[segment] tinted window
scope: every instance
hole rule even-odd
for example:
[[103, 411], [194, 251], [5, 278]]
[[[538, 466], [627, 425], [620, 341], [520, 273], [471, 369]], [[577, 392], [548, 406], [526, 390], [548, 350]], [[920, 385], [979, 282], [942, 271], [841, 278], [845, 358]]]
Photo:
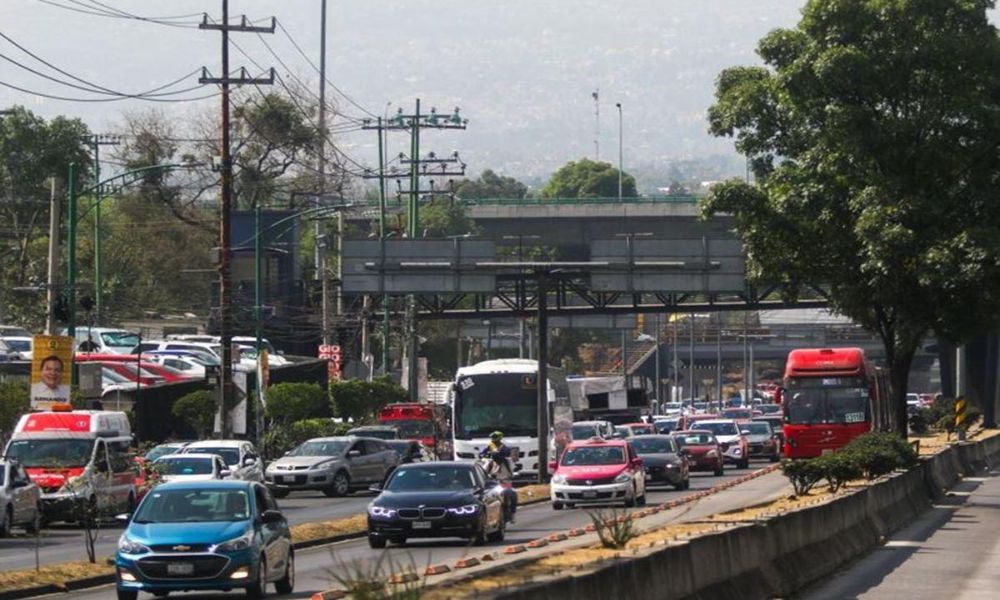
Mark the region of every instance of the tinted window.
[[772, 432], [770, 425], [762, 422], [754, 422], [741, 425], [741, 428], [749, 430], [750, 434], [755, 435], [770, 435]]
[[177, 475], [205, 475], [213, 473], [213, 459], [192, 457], [166, 457], [158, 460], [154, 463], [164, 474]]
[[586, 440], [592, 437], [601, 437], [597, 426], [593, 425], [572, 425], [572, 438], [575, 440]]
[[638, 454], [672, 453], [676, 451], [672, 438], [665, 437], [637, 438], [633, 440], [632, 444]]
[[680, 446], [689, 445], [710, 445], [716, 443], [714, 436], [708, 433], [694, 433], [690, 434], [684, 434], [676, 436], [676, 440]]
[[345, 441], [307, 441], [288, 453], [292, 456], [338, 456], [342, 454], [349, 443]]
[[564, 452], [560, 465], [568, 466], [601, 465], [623, 464], [625, 460], [624, 448], [620, 446], [585, 446], [583, 447], [571, 448]]
[[474, 488], [476, 483], [472, 468], [464, 467], [444, 467], [411, 469], [399, 468], [392, 474], [386, 487], [387, 490], [397, 492], [402, 491], [465, 490]]

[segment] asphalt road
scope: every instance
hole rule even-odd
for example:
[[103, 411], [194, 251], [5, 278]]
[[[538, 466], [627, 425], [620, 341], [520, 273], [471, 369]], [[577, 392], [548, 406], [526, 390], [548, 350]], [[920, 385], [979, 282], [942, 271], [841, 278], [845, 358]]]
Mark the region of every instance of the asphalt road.
[[[278, 502], [291, 524], [329, 520], [356, 515], [365, 511], [374, 494], [366, 491], [355, 493], [345, 498], [327, 498], [320, 492], [296, 492]], [[39, 561], [41, 565], [86, 559], [84, 540], [82, 529], [76, 525], [54, 524], [43, 531], [39, 539]], [[23, 535], [19, 528], [15, 528], [16, 537], [0, 539], [0, 571], [23, 568], [34, 568], [36, 538]], [[97, 555], [102, 557], [114, 554], [123, 527], [115, 522], [105, 522], [97, 542]]]
[[[403, 547], [391, 546], [386, 550], [371, 550], [363, 538], [300, 551], [296, 556], [296, 593], [273, 598], [310, 598], [310, 594], [337, 586], [331, 570], [343, 572], [352, 565], [373, 565], [379, 560], [405, 566], [413, 564], [421, 569], [428, 564], [452, 561], [468, 554], [480, 555], [512, 543], [524, 543], [555, 532], [590, 523], [588, 512], [581, 510], [553, 511], [548, 502], [522, 507], [518, 512], [517, 524], [508, 527], [506, 541], [472, 549], [459, 540], [409, 542]], [[679, 521], [690, 520], [768, 500], [787, 493], [789, 483], [779, 472], [768, 475], [673, 510], [670, 518]], [[652, 504], [678, 498], [745, 474], [768, 464], [754, 462], [748, 470], [728, 469], [723, 477], [715, 477], [705, 473], [692, 474], [690, 491], [675, 491], [669, 488], [650, 488], [647, 492], [648, 503]], [[74, 599], [103, 599], [109, 597], [111, 586], [68, 594]], [[176, 594], [182, 598], [219, 600], [236, 597], [231, 594]]]
[[1000, 471], [995, 471], [986, 477], [965, 479], [954, 487], [945, 499], [908, 526], [891, 536], [885, 544], [824, 583], [806, 592], [801, 597], [810, 600], [857, 598], [876, 600], [903, 598], [910, 600], [938, 600], [942, 598], [961, 600], [982, 600], [998, 598], [1000, 586], [1000, 509]]

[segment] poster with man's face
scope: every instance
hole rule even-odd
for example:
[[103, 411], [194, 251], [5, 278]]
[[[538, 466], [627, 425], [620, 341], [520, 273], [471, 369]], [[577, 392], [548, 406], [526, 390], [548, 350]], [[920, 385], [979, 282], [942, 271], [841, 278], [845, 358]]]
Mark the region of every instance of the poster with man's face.
[[40, 410], [49, 409], [53, 403], [70, 403], [70, 389], [74, 339], [68, 336], [55, 336], [35, 335], [33, 341], [32, 367], [30, 395], [32, 409]]

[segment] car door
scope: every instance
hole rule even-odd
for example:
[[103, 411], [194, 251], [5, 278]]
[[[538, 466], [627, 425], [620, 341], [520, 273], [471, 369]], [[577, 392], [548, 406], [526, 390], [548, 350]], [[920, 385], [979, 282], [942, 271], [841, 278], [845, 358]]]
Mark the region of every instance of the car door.
[[499, 486], [487, 486], [486, 482], [488, 478], [482, 467], [477, 464], [474, 467], [474, 476], [479, 490], [482, 490], [481, 497], [485, 505], [486, 509], [488, 527], [495, 523], [499, 528], [499, 523], [503, 518], [503, 509], [502, 498]]
[[366, 440], [365, 443], [372, 458], [372, 462], [374, 466], [375, 481], [380, 482], [384, 481], [388, 475], [396, 466], [399, 462], [398, 456], [384, 441]]
[[17, 465], [9, 465], [7, 475], [4, 479], [7, 494], [12, 512], [13, 521], [16, 525], [25, 522], [29, 517], [33, 509], [28, 503], [31, 499], [27, 489], [26, 481], [20, 479]]
[[372, 457], [368, 453], [368, 449], [364, 440], [359, 440], [348, 450], [347, 459], [351, 473], [351, 480], [358, 482], [371, 482], [375, 481], [375, 468], [371, 461]]
[[107, 442], [107, 448], [109, 464], [109, 497], [115, 506], [126, 506], [130, 495], [134, 498], [134, 485], [135, 473], [133, 469], [133, 463], [129, 455], [129, 442], [124, 440], [113, 440]]
[[253, 484], [256, 509], [255, 522], [259, 524], [264, 554], [266, 558], [268, 570], [268, 581], [278, 578], [284, 571], [291, 547], [289, 540], [288, 526], [287, 521], [269, 523], [263, 522], [262, 517], [263, 513], [268, 510], [279, 511], [278, 506], [267, 488], [259, 484]]

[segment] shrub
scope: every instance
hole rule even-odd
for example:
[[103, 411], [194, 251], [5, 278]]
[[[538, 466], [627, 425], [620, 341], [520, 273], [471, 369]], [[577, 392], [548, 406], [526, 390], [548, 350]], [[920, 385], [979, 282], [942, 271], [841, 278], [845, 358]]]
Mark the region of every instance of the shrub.
[[634, 538], [638, 535], [634, 522], [626, 511], [620, 511], [613, 509], [605, 511], [599, 509], [588, 513], [598, 535], [603, 548], [616, 549], [623, 548]]
[[267, 450], [267, 458], [273, 458], [278, 457], [311, 438], [344, 435], [351, 425], [346, 423], [337, 423], [328, 418], [304, 419], [287, 425], [272, 425], [264, 434], [264, 446]]
[[848, 481], [862, 478], [863, 473], [853, 453], [841, 451], [820, 456], [812, 460], [816, 469], [822, 473], [823, 477], [827, 481], [830, 492], [836, 492]]
[[198, 390], [181, 397], [175, 402], [171, 410], [173, 416], [190, 426], [195, 432], [199, 439], [206, 439], [211, 435], [218, 407], [216, 397], [213, 392], [205, 390]]
[[8, 437], [12, 432], [20, 416], [30, 410], [30, 400], [29, 387], [26, 381], [10, 381], [0, 382], [0, 444], [5, 443]]
[[266, 396], [266, 403], [265, 416], [275, 424], [289, 424], [308, 419], [312, 419], [332, 416], [329, 404], [323, 390], [317, 383], [279, 383], [267, 389]]
[[920, 434], [927, 433], [930, 425], [933, 421], [931, 419], [931, 411], [927, 408], [921, 408], [911, 415], [908, 420], [910, 429], [913, 433]]
[[782, 471], [792, 484], [795, 494], [799, 496], [807, 494], [825, 475], [820, 466], [816, 464], [816, 459], [796, 459], [794, 460], [784, 460], [781, 465]]
[[891, 433], [871, 432], [858, 437], [851, 441], [842, 451], [851, 455], [869, 480], [890, 473], [898, 468], [907, 468], [917, 463], [917, 456], [912, 446], [899, 436]]
[[406, 391], [395, 383], [391, 378], [379, 377], [370, 382], [359, 379], [355, 379], [332, 384], [330, 390], [333, 406], [338, 417], [362, 423], [374, 419], [382, 407], [390, 403], [406, 401], [407, 396]]

